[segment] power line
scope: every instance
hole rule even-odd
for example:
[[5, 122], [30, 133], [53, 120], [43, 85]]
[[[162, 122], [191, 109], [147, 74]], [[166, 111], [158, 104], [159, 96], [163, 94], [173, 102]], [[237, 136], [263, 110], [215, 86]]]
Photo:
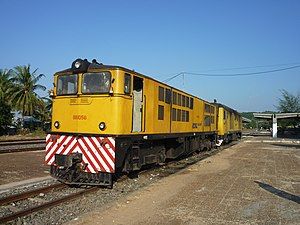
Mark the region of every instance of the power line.
[[[200, 73], [207, 72], [218, 71], [235, 70], [239, 70], [250, 69], [266, 67], [284, 66], [293, 65], [299, 65], [300, 63], [300, 62], [296, 62], [294, 63], [285, 63], [279, 64], [261, 65], [254, 66], [238, 67], [231, 67], [227, 68], [215, 69], [202, 70], [202, 72], [188, 72], [191, 73]], [[177, 73], [169, 74], [170, 78], [166, 79], [164, 82], [174, 78], [185, 73], [186, 72], [179, 72], [181, 73]]]
[[212, 74], [200, 73], [196, 73], [186, 72], [185, 74], [195, 75], [202, 76], [245, 76], [256, 75], [269, 73], [276, 72], [298, 68], [300, 67], [300, 65], [296, 65], [296, 66], [289, 67], [278, 69], [263, 71], [247, 73], [243, 73], [229, 74]]
[[177, 77], [184, 74], [184, 72], [181, 72], [165, 80], [162, 81], [164, 82], [168, 82]]
[[214, 77], [229, 77], [244, 76], [248, 76], [264, 74], [277, 72], [287, 70], [295, 69], [300, 67], [300, 65], [296, 65], [296, 66], [287, 67], [279, 69], [269, 70], [256, 72], [244, 73], [223, 74], [216, 74], [202, 73], [184, 72], [179, 73], [165, 80], [164, 82], [168, 82], [179, 76], [184, 74], [187, 75], [201, 76]]
[[239, 67], [233, 67], [218, 69], [212, 69], [206, 70], [199, 72], [194, 72], [197, 73], [207, 72], [218, 71], [235, 70], [254, 69], [257, 68], [269, 67], [273, 67], [290, 66], [299, 65], [300, 63], [300, 62], [296, 62], [294, 63], [290, 63], [278, 64], [262, 65], [253, 66]]

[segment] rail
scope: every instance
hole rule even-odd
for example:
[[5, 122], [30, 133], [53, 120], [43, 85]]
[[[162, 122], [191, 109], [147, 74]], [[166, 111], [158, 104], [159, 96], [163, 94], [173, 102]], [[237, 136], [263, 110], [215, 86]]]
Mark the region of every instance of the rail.
[[16, 148], [4, 149], [0, 149], [0, 154], [7, 153], [21, 152], [32, 151], [40, 151], [45, 150], [45, 147], [29, 147], [27, 148]]
[[32, 151], [45, 150], [45, 148], [46, 144], [45, 139], [26, 139], [28, 140], [23, 139], [21, 140], [20, 140], [0, 141], [0, 154], [5, 153], [21, 152], [28, 151]]
[[[0, 218], [0, 223], [5, 223], [18, 218], [19, 217], [28, 215], [34, 212], [40, 211], [57, 205], [71, 200], [75, 198], [77, 198], [85, 194], [87, 194], [95, 191], [100, 189], [97, 187], [94, 187], [87, 189], [74, 193], [68, 195], [36, 206], [30, 207], [10, 214]], [[50, 191], [52, 189], [60, 188], [64, 186], [64, 184], [57, 184], [48, 187], [35, 190], [25, 193], [1, 199], [1, 204], [8, 204], [9, 202], [22, 200], [34, 195], [38, 193]]]
[[8, 146], [15, 145], [32, 144], [41, 144], [45, 143], [45, 139], [24, 139], [20, 140], [4, 140], [6, 141], [2, 140], [0, 142], [0, 146]]
[[46, 193], [54, 189], [60, 188], [66, 185], [62, 184], [63, 183], [57, 183], [59, 184], [55, 184], [48, 186], [42, 188], [36, 189], [29, 191], [18, 194], [13, 195], [3, 198], [0, 199], [0, 205], [3, 205], [8, 204], [12, 202], [22, 200], [28, 198], [32, 196], [37, 195], [40, 193]]

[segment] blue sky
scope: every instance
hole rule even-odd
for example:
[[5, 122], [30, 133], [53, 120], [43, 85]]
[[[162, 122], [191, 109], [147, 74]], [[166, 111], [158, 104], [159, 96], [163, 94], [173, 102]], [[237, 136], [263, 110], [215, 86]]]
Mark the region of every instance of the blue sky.
[[[40, 82], [49, 88], [52, 87], [53, 72], [69, 67], [74, 59], [79, 58], [96, 59], [104, 63], [124, 66], [162, 81], [177, 73], [184, 71], [217, 74], [254, 72], [281, 68], [296, 64], [300, 65], [300, 0], [256, 1], [213, 1], [176, 1], [129, 1], [34, 1], [0, 0], [1, 13], [0, 18], [1, 31], [0, 40], [0, 69], [11, 68], [17, 65], [31, 64], [33, 69], [38, 68], [38, 72], [47, 76]], [[300, 68], [296, 69], [262, 75], [242, 77], [208, 77], [188, 75], [174, 79], [169, 84], [210, 101], [217, 100], [240, 111], [254, 111], [275, 110], [281, 88], [295, 94], [300, 93]], [[227, 68], [252, 67], [265, 66], [256, 68], [223, 70]], [[283, 66], [269, 66], [279, 64]]]

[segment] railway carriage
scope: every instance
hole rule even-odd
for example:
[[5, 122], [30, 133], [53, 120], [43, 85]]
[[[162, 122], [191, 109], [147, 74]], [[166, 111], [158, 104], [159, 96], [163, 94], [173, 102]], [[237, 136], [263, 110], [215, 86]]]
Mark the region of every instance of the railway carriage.
[[217, 122], [218, 137], [219, 141], [227, 143], [231, 141], [236, 140], [241, 137], [242, 131], [242, 118], [240, 114], [236, 111], [230, 108], [229, 107], [219, 103], [215, 103], [213, 104], [217, 107], [218, 115], [218, 124]]
[[91, 63], [86, 60], [77, 59], [72, 63], [71, 68], [55, 73], [54, 78], [52, 121], [51, 131], [46, 137], [46, 153], [45, 162], [51, 166], [51, 175], [59, 180], [68, 184], [100, 185], [111, 186], [113, 181], [113, 175], [120, 172], [129, 173], [141, 169], [145, 164], [162, 163], [167, 159], [172, 159], [198, 151], [212, 148], [216, 142], [218, 133], [217, 124], [220, 119], [220, 106], [201, 99], [129, 69], [123, 67], [100, 64], [95, 59]]

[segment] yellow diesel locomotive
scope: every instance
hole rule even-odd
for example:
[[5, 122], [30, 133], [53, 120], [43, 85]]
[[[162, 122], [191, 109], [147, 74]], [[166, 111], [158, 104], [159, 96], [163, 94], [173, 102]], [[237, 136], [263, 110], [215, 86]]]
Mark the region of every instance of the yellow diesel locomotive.
[[46, 136], [46, 152], [45, 163], [51, 166], [50, 172], [52, 176], [65, 183], [70, 184], [112, 186], [113, 182], [113, 175], [120, 172], [128, 173], [139, 170], [146, 164], [162, 163], [167, 159], [172, 159], [198, 151], [209, 149], [215, 146], [219, 138], [229, 141], [240, 136], [241, 132], [241, 116], [235, 111], [218, 103], [211, 103], [129, 69], [118, 66], [104, 65], [95, 60], [91, 62], [77, 58], [72, 64], [71, 68], [55, 73], [54, 78], [54, 87], [52, 95], [53, 100], [51, 132]]

